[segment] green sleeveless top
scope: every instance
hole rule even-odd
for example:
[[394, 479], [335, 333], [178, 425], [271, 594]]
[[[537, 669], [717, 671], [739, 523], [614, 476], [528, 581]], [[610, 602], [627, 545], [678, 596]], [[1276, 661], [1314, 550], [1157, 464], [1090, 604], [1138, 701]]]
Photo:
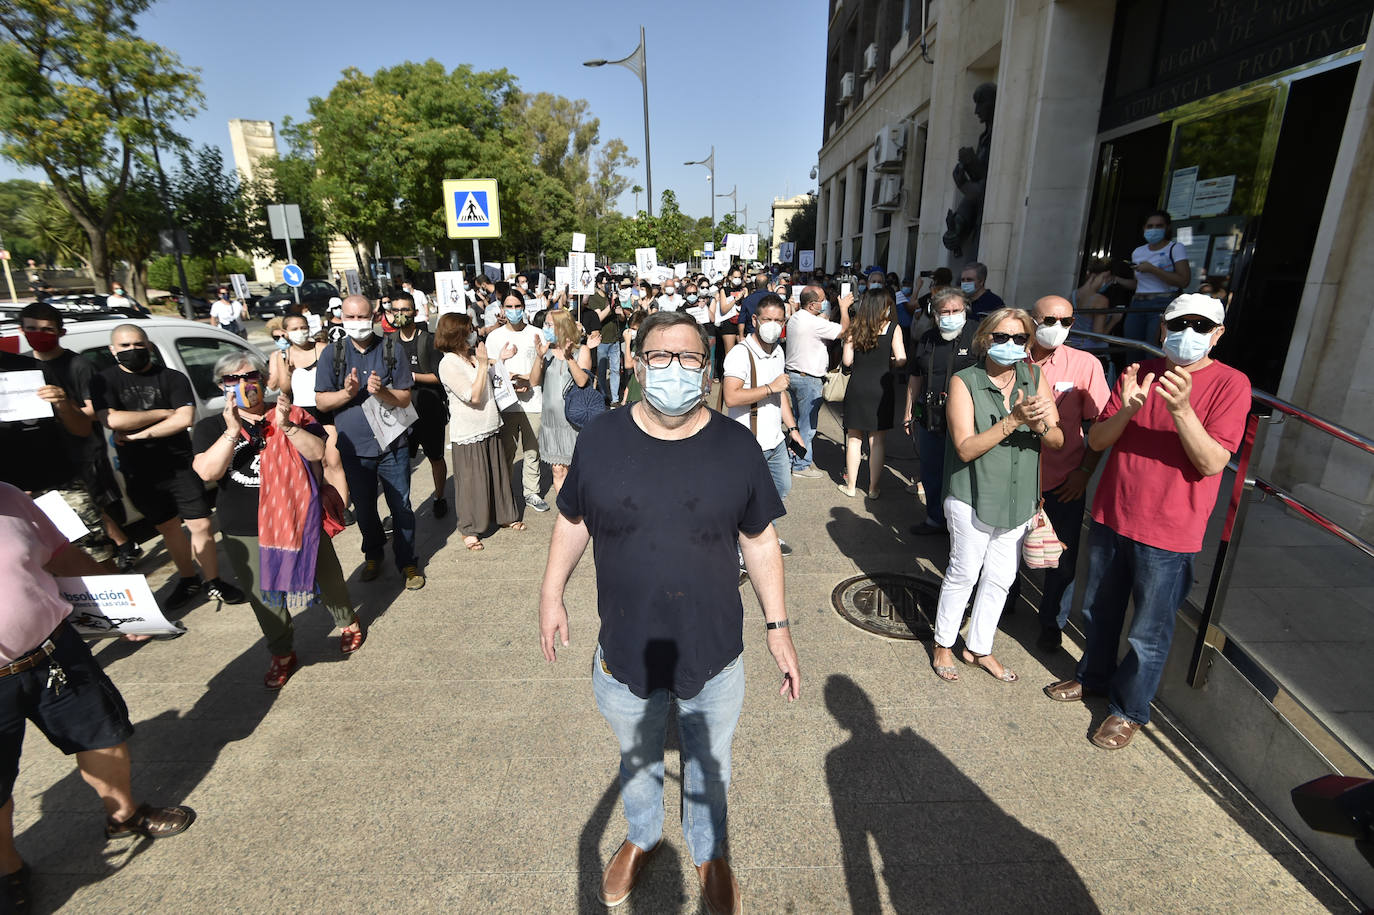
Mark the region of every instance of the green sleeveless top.
[[[1040, 495], [1039, 454], [1042, 440], [1024, 427], [1019, 428], [975, 461], [966, 463], [959, 459], [951, 436], [946, 438], [944, 493], [972, 506], [977, 518], [985, 524], [1004, 529], [1016, 527], [1029, 521], [1036, 511]], [[974, 408], [975, 433], [985, 432], [1008, 415], [1001, 391], [991, 379], [981, 362], [956, 373], [971, 394]], [[1015, 365], [1015, 388], [1022, 390], [1027, 399], [1037, 393], [1039, 372], [1024, 361]]]

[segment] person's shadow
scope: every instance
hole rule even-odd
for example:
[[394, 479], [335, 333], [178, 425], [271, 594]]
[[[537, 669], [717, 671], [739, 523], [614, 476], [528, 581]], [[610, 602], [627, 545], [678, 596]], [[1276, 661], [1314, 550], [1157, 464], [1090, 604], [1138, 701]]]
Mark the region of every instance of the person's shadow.
[[[1002, 911], [1062, 913], [1098, 912], [1092, 896], [1054, 842], [1026, 828], [1003, 811], [939, 751], [909, 728], [896, 732], [884, 732], [870, 696], [847, 676], [831, 675], [823, 688], [828, 710], [851, 737], [826, 755], [826, 773], [836, 826], [840, 836], [846, 884], [853, 912], [881, 910], [880, 872], [892, 907], [899, 914], [953, 907], [962, 911]], [[987, 875], [1006, 865], [1024, 864], [1034, 869], [1038, 878], [1031, 884], [990, 879]], [[874, 803], [873, 792], [890, 786], [895, 766], [902, 801]], [[872, 858], [874, 846], [881, 860]]]

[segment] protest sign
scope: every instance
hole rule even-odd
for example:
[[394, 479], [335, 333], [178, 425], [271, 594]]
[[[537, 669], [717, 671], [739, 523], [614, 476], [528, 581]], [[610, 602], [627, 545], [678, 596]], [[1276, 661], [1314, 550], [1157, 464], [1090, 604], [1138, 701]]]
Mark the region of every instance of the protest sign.
[[115, 637], [127, 634], [138, 635], [180, 634], [186, 630], [183, 625], [166, 620], [143, 575], [100, 575], [96, 576], [57, 577], [56, 581], [61, 597], [73, 606], [68, 621], [80, 636]]
[[466, 313], [468, 309], [464, 286], [464, 271], [439, 271], [434, 274], [436, 291], [435, 295], [440, 315], [451, 313]]
[[741, 242], [739, 256], [743, 259], [749, 261], [757, 260], [758, 254], [758, 244], [759, 236], [756, 234], [746, 234], [741, 237]]
[[54, 415], [53, 406], [38, 396], [37, 391], [46, 384], [41, 370], [20, 370], [0, 373], [0, 421], [11, 422], [49, 418]]
[[347, 294], [354, 295], [358, 295], [362, 294], [362, 290], [359, 273], [356, 269], [347, 269], [345, 273], [346, 288]]
[[418, 420], [418, 414], [413, 406], [399, 407], [386, 407], [373, 395], [363, 402], [362, 409], [369, 426], [380, 446], [385, 450], [411, 426]]
[[571, 269], [567, 266], [554, 266], [554, 282], [555, 292], [568, 287], [571, 285]]
[[508, 370], [502, 360], [496, 359], [489, 364], [489, 381], [491, 385], [493, 398], [499, 410], [504, 410], [516, 404], [517, 396], [513, 388]]
[[798, 269], [802, 271], [810, 271], [814, 270], [814, 250], [803, 250], [799, 252]]
[[647, 279], [654, 272], [658, 265], [656, 248], [635, 248], [635, 254], [638, 276]]
[[569, 257], [569, 264], [571, 292], [578, 295], [588, 295], [595, 292], [595, 282], [596, 270], [594, 253], [580, 252], [570, 252]]
[[790, 264], [794, 263], [795, 253], [795, 242], [784, 242], [780, 244], [780, 261], [784, 264]]
[[688, 264], [684, 262], [685, 263], [677, 263], [673, 265], [673, 275], [677, 278], [684, 278], [687, 276]]
[[572, 233], [572, 243], [571, 247], [573, 252], [585, 252], [586, 242], [586, 237], [585, 233]]
[[483, 262], [483, 273], [493, 282], [497, 282], [503, 279], [502, 265], [494, 262]]
[[231, 274], [229, 278], [234, 291], [235, 297], [241, 301], [247, 301], [251, 294], [245, 274]]
[[73, 542], [87, 536], [90, 532], [75, 511], [68, 504], [59, 491], [53, 490], [33, 500], [36, 505], [68, 540]]
[[514, 280], [516, 273], [515, 263], [511, 262], [506, 262], [502, 264], [503, 278], [509, 282]]

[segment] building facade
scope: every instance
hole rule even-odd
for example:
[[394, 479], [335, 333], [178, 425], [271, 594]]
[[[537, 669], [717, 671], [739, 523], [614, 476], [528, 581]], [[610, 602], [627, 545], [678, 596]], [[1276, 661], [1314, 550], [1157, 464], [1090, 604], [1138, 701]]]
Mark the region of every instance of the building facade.
[[[830, 0], [825, 103], [819, 159], [817, 265], [829, 271], [877, 264], [907, 279], [932, 268], [981, 261], [989, 267], [988, 287], [1012, 304], [1028, 306], [1041, 295], [1074, 291], [1090, 260], [1128, 261], [1150, 211], [1167, 208], [1197, 284], [1207, 280], [1230, 289], [1226, 335], [1217, 355], [1247, 372], [1257, 386], [1366, 435], [1374, 435], [1374, 336], [1367, 296], [1374, 271], [1374, 125], [1369, 118], [1374, 76], [1363, 63], [1374, 0], [1217, 0]], [[1366, 537], [1374, 532], [1374, 459], [1327, 437], [1287, 428], [1265, 450], [1261, 472]]]

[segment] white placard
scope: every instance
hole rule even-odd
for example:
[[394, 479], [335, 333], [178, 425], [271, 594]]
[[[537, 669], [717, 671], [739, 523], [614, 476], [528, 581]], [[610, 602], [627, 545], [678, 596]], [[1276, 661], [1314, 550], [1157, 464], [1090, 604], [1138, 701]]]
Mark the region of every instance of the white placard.
[[513, 281], [516, 274], [515, 264], [512, 262], [504, 262], [502, 265], [503, 278], [508, 282]]
[[594, 253], [580, 252], [570, 252], [569, 257], [570, 283], [572, 293], [579, 295], [589, 295], [595, 292], [595, 281], [596, 273]]
[[656, 248], [635, 248], [635, 254], [638, 276], [646, 279], [656, 270], [658, 263]]
[[1189, 285], [1189, 290], [1195, 290], [1205, 278], [1205, 271], [1211, 236], [1194, 233], [1190, 233], [1189, 241], [1185, 242], [1180, 239], [1180, 243], [1184, 245], [1186, 258], [1190, 264], [1192, 281]]
[[439, 271], [434, 274], [436, 291], [435, 296], [438, 307], [439, 315], [451, 313], [468, 313], [468, 306], [464, 288], [465, 273], [461, 271]]
[[724, 253], [731, 257], [740, 257], [743, 249], [744, 237], [740, 234], [729, 234], [725, 237], [724, 244]]
[[362, 290], [359, 273], [356, 269], [349, 269], [345, 271], [345, 279], [347, 294], [352, 295], [362, 295]]
[[55, 415], [51, 404], [38, 397], [37, 391], [46, 384], [41, 370], [21, 370], [0, 373], [0, 421], [9, 422], [49, 418]]
[[1166, 208], [1174, 221], [1189, 218], [1192, 207], [1199, 169], [1197, 165], [1173, 170], [1167, 199]]
[[67, 620], [81, 636], [115, 637], [127, 634], [144, 635], [179, 634], [185, 631], [185, 626], [167, 620], [158, 605], [143, 575], [99, 575], [101, 576], [56, 577], [59, 593], [73, 608]]
[[572, 233], [572, 243], [571, 247], [573, 252], [585, 252], [586, 244], [586, 233]]
[[703, 251], [705, 255], [709, 257], [714, 255], [715, 246], [713, 241], [708, 241], [704, 243]]
[[554, 266], [554, 278], [555, 292], [571, 286], [571, 268], [567, 266]]
[[385, 450], [411, 426], [418, 420], [418, 414], [413, 406], [399, 407], [386, 407], [375, 396], [366, 398], [362, 405], [364, 415], [379, 445]]
[[1193, 217], [1211, 217], [1225, 214], [1230, 208], [1236, 180], [1235, 174], [1221, 177], [1206, 179], [1197, 181], [1191, 206]]
[[1229, 276], [1232, 270], [1237, 237], [1229, 234], [1215, 237], [1207, 272], [1211, 276]]
[[798, 269], [801, 271], [814, 271], [814, 250], [803, 250], [799, 252], [798, 261]]
[[788, 264], [794, 263], [796, 249], [794, 242], [784, 242], [780, 244], [780, 259], [781, 263]]
[[756, 234], [746, 234], [742, 236], [739, 256], [745, 260], [752, 261], [757, 259], [758, 255], [758, 244], [759, 236]]
[[518, 399], [511, 382], [510, 375], [503, 361], [498, 358], [493, 358], [489, 365], [489, 381], [494, 399], [499, 410], [503, 411], [517, 403]]
[[651, 272], [653, 277], [652, 282], [661, 285], [674, 277], [674, 270], [666, 265], [660, 265]]
[[69, 541], [74, 542], [88, 535], [90, 532], [75, 511], [68, 504], [59, 491], [50, 491], [34, 499], [34, 503]]
[[235, 294], [236, 298], [242, 301], [247, 301], [250, 296], [250, 292], [247, 280], [245, 274], [231, 274], [229, 278]]
[[685, 263], [677, 263], [673, 265], [673, 275], [677, 278], [684, 278], [687, 276], [688, 264], [684, 262]]

